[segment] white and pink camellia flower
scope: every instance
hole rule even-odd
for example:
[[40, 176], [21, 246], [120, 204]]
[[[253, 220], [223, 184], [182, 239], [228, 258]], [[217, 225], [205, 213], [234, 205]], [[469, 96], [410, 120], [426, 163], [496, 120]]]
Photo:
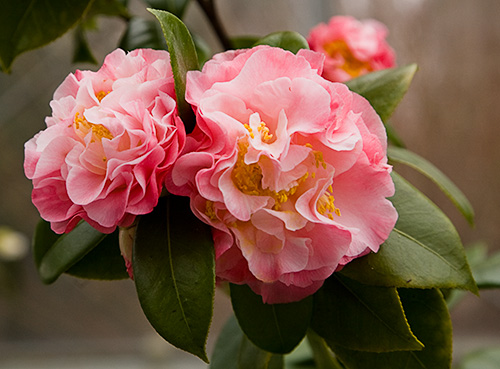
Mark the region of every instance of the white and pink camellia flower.
[[353, 78], [373, 71], [395, 67], [395, 57], [393, 49], [386, 43], [387, 29], [383, 24], [375, 20], [369, 20], [359, 21], [354, 18], [346, 16], [336, 16], [331, 18], [328, 24], [321, 23], [312, 29], [308, 37], [308, 42], [311, 49], [323, 53], [326, 57], [323, 76], [333, 82], [343, 82]]
[[216, 273], [219, 279], [238, 284], [247, 284], [268, 303], [284, 303], [299, 300], [315, 292], [332, 273], [351, 260], [372, 251], [377, 251], [395, 225], [397, 214], [388, 198], [395, 192], [386, 155], [386, 132], [380, 119], [366, 100], [339, 83], [333, 83], [322, 78], [323, 54], [301, 49], [296, 55], [278, 48], [260, 46], [253, 49], [230, 51], [217, 55], [205, 65], [202, 71], [188, 72], [186, 98], [196, 111], [197, 127], [187, 138], [185, 149], [167, 177], [167, 188], [174, 194], [190, 196], [192, 210], [199, 218], [213, 227], [216, 255]]
[[33, 182], [32, 200], [43, 218], [51, 223], [52, 228], [56, 233], [70, 232], [82, 218], [100, 231], [106, 233], [112, 232], [118, 226], [130, 226], [137, 215], [151, 212], [157, 202], [163, 187], [166, 172], [176, 159], [185, 142], [184, 126], [177, 113], [173, 76], [167, 52], [145, 49], [135, 50], [127, 54], [119, 48], [107, 56], [103, 65], [97, 72], [79, 70], [68, 76], [55, 92], [51, 104], [52, 116], [46, 118], [47, 127], [25, 144], [25, 173]]

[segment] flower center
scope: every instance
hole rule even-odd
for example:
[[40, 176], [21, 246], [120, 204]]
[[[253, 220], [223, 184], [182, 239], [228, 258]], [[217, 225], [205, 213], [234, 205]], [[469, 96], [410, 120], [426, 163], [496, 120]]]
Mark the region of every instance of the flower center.
[[369, 62], [361, 61], [354, 56], [346, 42], [343, 40], [336, 40], [327, 43], [323, 46], [326, 53], [333, 58], [341, 56], [345, 63], [340, 67], [352, 77], [356, 77], [360, 75], [363, 70], [372, 71], [372, 69]]
[[327, 216], [330, 220], [334, 219], [333, 215], [341, 216], [340, 210], [334, 206], [334, 202], [333, 189], [331, 185], [330, 185], [325, 193], [319, 198], [316, 206], [318, 211], [322, 215]]
[[96, 124], [88, 122], [85, 117], [78, 112], [76, 112], [73, 125], [81, 137], [85, 137], [90, 130], [92, 133], [92, 138], [91, 142], [95, 142], [97, 140], [101, 141], [103, 137], [112, 140], [114, 137], [111, 133], [106, 127], [101, 124]]
[[95, 94], [97, 98], [99, 101], [100, 103], [104, 97], [110, 92], [112, 91], [100, 91]]

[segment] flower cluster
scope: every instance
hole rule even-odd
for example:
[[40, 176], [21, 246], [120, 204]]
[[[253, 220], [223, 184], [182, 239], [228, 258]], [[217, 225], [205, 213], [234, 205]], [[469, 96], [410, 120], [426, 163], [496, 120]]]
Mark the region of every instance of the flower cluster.
[[[142, 49], [125, 54], [121, 49], [111, 53], [97, 72], [81, 71], [69, 75], [55, 93], [51, 104], [53, 116], [46, 118], [47, 128], [26, 143], [25, 173], [33, 182], [32, 201], [56, 233], [70, 232], [82, 218], [102, 233], [110, 233], [118, 227], [129, 227], [138, 215], [149, 213], [155, 207], [164, 185], [171, 194], [190, 196], [192, 212], [212, 228], [216, 259], [216, 274], [219, 280], [248, 285], [267, 303], [284, 303], [299, 300], [317, 291], [328, 277], [353, 259], [379, 249], [393, 228], [397, 218], [396, 210], [387, 198], [395, 193], [386, 154], [387, 146], [385, 129], [378, 115], [365, 99], [349, 90], [345, 85], [327, 80], [342, 80], [392, 64], [390, 49], [379, 50], [384, 33], [379, 26], [354, 24], [347, 18], [333, 19], [329, 26], [341, 22], [335, 35], [326, 35], [322, 25], [310, 33], [311, 50], [300, 50], [296, 55], [279, 48], [264, 46], [220, 53], [207, 62], [201, 71], [188, 71], [185, 98], [196, 114], [196, 129], [186, 137], [183, 123], [178, 115], [172, 71], [168, 52]], [[322, 45], [324, 53], [314, 51], [316, 45]]]

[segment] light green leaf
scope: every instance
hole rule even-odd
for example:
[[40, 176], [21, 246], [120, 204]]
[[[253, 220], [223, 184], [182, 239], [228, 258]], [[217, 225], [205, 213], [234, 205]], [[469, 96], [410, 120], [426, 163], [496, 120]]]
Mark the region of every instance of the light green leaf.
[[189, 70], [199, 70], [198, 58], [193, 40], [188, 30], [181, 20], [174, 15], [165, 11], [152, 9], [148, 9], [159, 21], [167, 43], [174, 77], [178, 110], [188, 133], [192, 131], [195, 123], [194, 114], [190, 106], [185, 100], [186, 75]]
[[500, 288], [500, 252], [498, 252], [492, 255], [491, 255], [485, 260], [473, 266], [472, 268], [474, 277], [479, 288]]
[[[349, 369], [449, 369], [451, 365], [452, 339], [452, 327], [448, 311], [442, 295], [436, 290], [403, 289], [399, 292], [408, 321], [413, 331], [424, 345], [424, 349], [420, 351], [401, 351], [386, 353], [373, 353], [349, 350], [339, 345], [328, 344], [338, 356], [342, 363]], [[376, 340], [377, 336], [372, 338]]]
[[72, 1], [60, 0], [53, 0], [49, 1], [41, 0], [19, 0], [15, 1], [2, 1], [0, 7], [0, 61], [1, 67], [4, 72], [9, 72], [12, 62], [19, 54], [45, 45], [59, 37], [71, 28], [82, 16], [92, 2], [91, 0]]
[[288, 31], [284, 31], [282, 32], [278, 32], [272, 33], [257, 41], [253, 46], [262, 45], [267, 45], [280, 48], [296, 53], [301, 49], [309, 49], [307, 41], [303, 36], [296, 32]]
[[357, 259], [345, 266], [341, 273], [364, 284], [392, 287], [427, 288], [461, 288], [477, 293], [477, 288], [471, 273], [459, 235], [451, 222], [434, 203], [400, 176], [393, 172], [392, 177], [396, 187], [396, 193], [391, 199], [399, 214], [399, 218], [393, 231], [377, 253], [373, 253]]
[[470, 203], [466, 197], [454, 183], [442, 172], [430, 162], [416, 154], [403, 148], [393, 147], [388, 147], [388, 156], [390, 161], [394, 163], [400, 163], [408, 166], [418, 171], [433, 181], [454, 204], [472, 226], [474, 223], [474, 211]]
[[[69, 233], [60, 236], [50, 248], [47, 248], [50, 237], [46, 226], [39, 224], [37, 228], [37, 233], [34, 238], [35, 260], [38, 260], [38, 272], [43, 282], [49, 284], [54, 282], [61, 274], [65, 272], [79, 261], [99, 244], [107, 235], [98, 231], [87, 223], [82, 221]], [[42, 250], [47, 250], [44, 254]]]
[[173, 14], [177, 17], [181, 19], [183, 17], [190, 0], [144, 0], [150, 8], [161, 10], [169, 12]]
[[395, 288], [378, 287], [364, 285], [342, 276], [334, 274], [331, 278], [327, 279], [322, 287], [314, 296], [314, 308], [311, 328], [327, 341], [351, 350], [378, 352], [384, 352], [404, 350], [418, 350], [424, 348], [411, 331], [406, 320], [398, 294]]
[[98, 245], [73, 266], [66, 271], [67, 274], [80, 278], [100, 280], [116, 280], [129, 278], [126, 268], [124, 260], [121, 254], [118, 239], [118, 230], [111, 234], [107, 235]]
[[460, 364], [457, 369], [500, 369], [500, 348], [496, 347], [494, 348], [488, 348], [479, 350], [468, 354], [462, 359]]
[[191, 213], [188, 198], [169, 196], [161, 200], [153, 212], [141, 217], [138, 224], [135, 242], [133, 248], [133, 260], [134, 279], [140, 303], [147, 318], [160, 335], [173, 345], [195, 355], [208, 362], [205, 350], [205, 346], [213, 311], [213, 302], [215, 286], [215, 271], [214, 250], [210, 230]]
[[417, 69], [415, 64], [405, 66], [391, 69], [387, 69], [370, 73], [351, 80], [346, 83], [351, 90], [361, 95], [367, 99], [385, 123], [388, 120], [407, 91]]
[[262, 297], [256, 294], [246, 285], [237, 285], [231, 284], [230, 288], [231, 292], [231, 299], [234, 312], [242, 329], [248, 338], [257, 346], [264, 350], [279, 354], [284, 354], [290, 352], [298, 345], [305, 335], [310, 323], [313, 301], [311, 296], [300, 301], [286, 304], [263, 304]]
[[140, 48], [149, 48], [159, 50], [167, 50], [167, 45], [163, 36], [161, 27], [157, 21], [153, 20], [148, 20], [138, 17], [133, 17], [129, 22], [126, 30], [120, 42], [120, 48], [129, 51]]

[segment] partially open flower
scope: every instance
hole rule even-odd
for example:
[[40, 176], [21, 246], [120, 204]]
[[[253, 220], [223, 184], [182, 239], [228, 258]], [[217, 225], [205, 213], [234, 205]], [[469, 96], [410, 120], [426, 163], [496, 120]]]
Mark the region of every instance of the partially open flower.
[[374, 20], [359, 21], [351, 17], [345, 16], [336, 16], [331, 18], [328, 24], [321, 23], [312, 29], [308, 37], [309, 46], [313, 50], [323, 53], [326, 57], [323, 74], [324, 77], [334, 82], [344, 82], [348, 80], [373, 71], [394, 67], [395, 63], [394, 50], [386, 43], [387, 29], [383, 24]]
[[216, 252], [216, 273], [220, 279], [239, 284], [247, 284], [268, 303], [282, 303], [299, 300], [315, 292], [330, 275], [342, 265], [359, 256], [377, 250], [390, 233], [397, 218], [397, 213], [387, 197], [395, 192], [386, 155], [386, 133], [380, 118], [364, 98], [349, 91], [345, 85], [328, 81], [321, 77], [323, 55], [304, 49], [296, 55], [278, 48], [262, 46], [246, 50], [231, 51], [217, 55], [205, 65], [202, 72], [188, 72], [186, 97], [196, 111], [197, 123], [195, 130], [188, 136], [185, 149], [167, 178], [167, 188], [174, 194], [190, 196], [192, 209], [199, 218], [212, 226]]
[[136, 50], [127, 54], [119, 49], [107, 56], [103, 65], [97, 72], [87, 71], [78, 71], [68, 76], [55, 92], [51, 103], [52, 115], [45, 120], [48, 127], [25, 144], [25, 175], [33, 181], [32, 200], [44, 219], [51, 222], [52, 229], [57, 233], [70, 232], [82, 218], [101, 232], [110, 233], [118, 226], [130, 226], [137, 215], [151, 212], [158, 200], [163, 186], [166, 171], [176, 159], [185, 142], [185, 131], [177, 112], [172, 71], [168, 52], [144, 49]]

